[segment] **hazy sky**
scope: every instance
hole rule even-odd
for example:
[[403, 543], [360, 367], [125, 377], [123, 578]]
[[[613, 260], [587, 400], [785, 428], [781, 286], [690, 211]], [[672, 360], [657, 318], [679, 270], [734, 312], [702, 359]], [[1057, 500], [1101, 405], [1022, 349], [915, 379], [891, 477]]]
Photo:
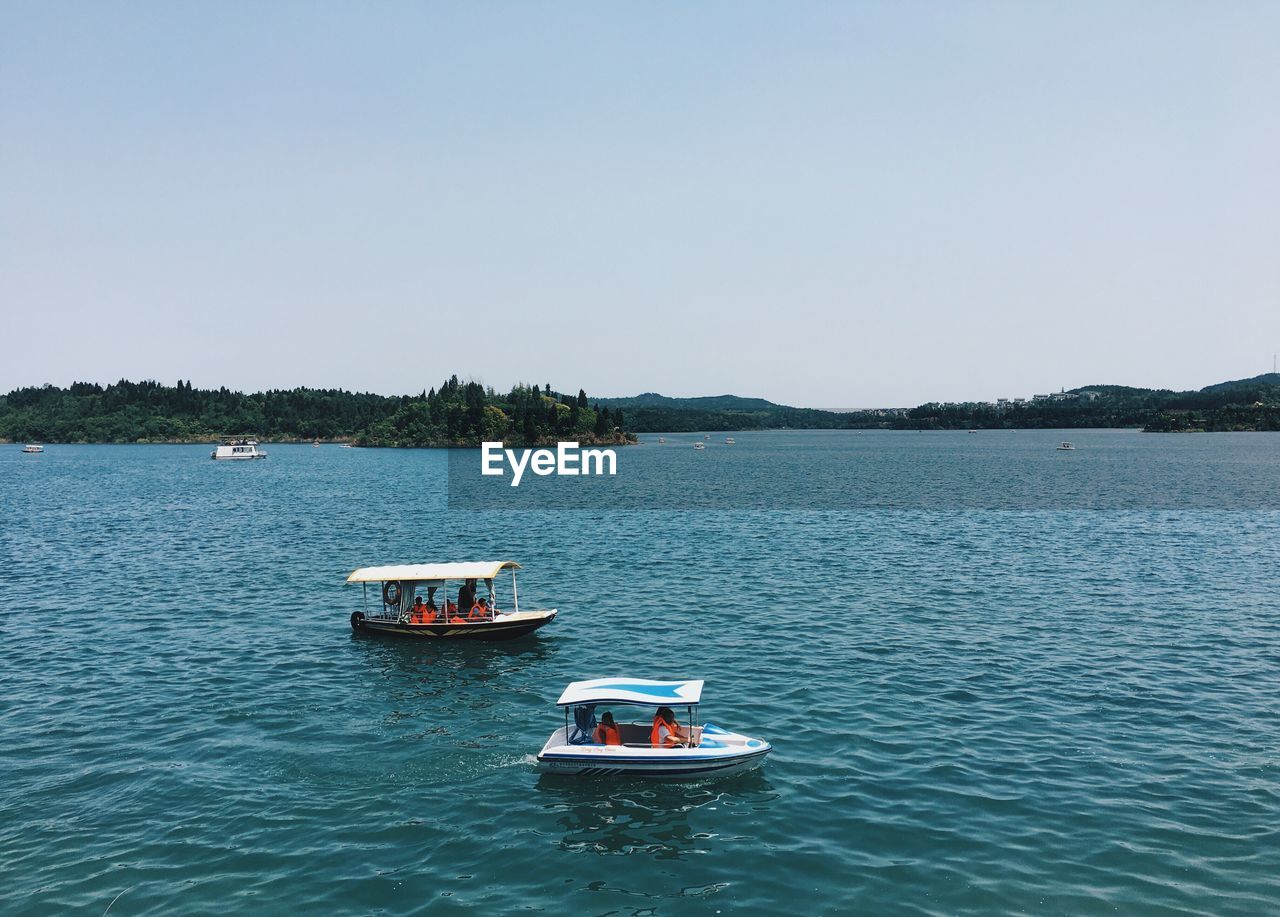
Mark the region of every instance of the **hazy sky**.
[[521, 379], [599, 395], [737, 393], [810, 406], [872, 406], [1017, 395], [1102, 382], [1189, 388], [1269, 370], [1280, 343], [1280, 2], [514, 3], [54, 2], [0, 3], [0, 386], [143, 377], [246, 389], [308, 385], [397, 393], [427, 388], [453, 373], [504, 388]]

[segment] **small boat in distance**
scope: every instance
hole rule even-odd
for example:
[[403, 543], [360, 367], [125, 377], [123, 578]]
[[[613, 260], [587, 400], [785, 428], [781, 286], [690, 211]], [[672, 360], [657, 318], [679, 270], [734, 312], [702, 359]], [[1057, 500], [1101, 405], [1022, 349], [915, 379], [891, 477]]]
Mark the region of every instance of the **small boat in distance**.
[[710, 441], [709, 440], [711, 439], [710, 434], [704, 434], [704, 440]]
[[1076, 448], [1071, 442], [1063, 441], [1056, 448], [1057, 451], [1074, 451]]
[[313, 448], [318, 448], [322, 445], [321, 444], [319, 440], [316, 440], [312, 442]]
[[658, 439], [658, 443], [661, 444], [665, 444], [666, 441], [664, 437], [659, 437]]
[[[556, 704], [565, 710], [565, 726], [554, 731], [537, 756], [539, 767], [549, 774], [580, 776], [618, 776], [670, 780], [697, 780], [740, 773], [759, 766], [773, 749], [768, 741], [733, 733], [711, 724], [697, 725], [697, 710], [704, 681], [658, 681], [621, 677], [614, 677], [569, 683]], [[600, 706], [663, 709], [674, 718], [674, 707], [684, 707], [684, 722], [673, 721], [670, 741], [679, 741], [675, 746], [657, 744], [667, 737], [659, 732], [660, 721], [646, 711], [640, 721], [616, 722], [616, 731], [602, 744], [598, 743], [596, 708]]]
[[258, 442], [252, 438], [228, 439], [216, 448], [211, 454], [211, 458], [217, 460], [244, 460], [263, 459], [267, 458], [267, 453], [258, 449]]
[[731, 445], [735, 445], [735, 439], [731, 437], [727, 437], [724, 444]]
[[[411, 638], [441, 638], [487, 640], [509, 640], [529, 634], [553, 620], [557, 614], [557, 609], [526, 611], [519, 610], [515, 571], [521, 566], [513, 561], [474, 562], [401, 565], [359, 568], [347, 577], [347, 583], [361, 583], [364, 587], [364, 609], [351, 613], [350, 622], [354, 632]], [[511, 569], [511, 611], [499, 610], [494, 581], [500, 572]], [[369, 608], [368, 583], [381, 583], [380, 607]], [[450, 582], [460, 584], [458, 604], [449, 600]], [[482, 582], [488, 595], [476, 591]], [[443, 590], [443, 596], [437, 601], [437, 590]], [[460, 606], [465, 602], [471, 603], [467, 609]]]
[[40, 444], [26, 444], [21, 451], [28, 454], [39, 454], [44, 452], [44, 446]]
[[705, 450], [705, 444], [702, 442], [695, 442], [693, 448], [696, 450]]

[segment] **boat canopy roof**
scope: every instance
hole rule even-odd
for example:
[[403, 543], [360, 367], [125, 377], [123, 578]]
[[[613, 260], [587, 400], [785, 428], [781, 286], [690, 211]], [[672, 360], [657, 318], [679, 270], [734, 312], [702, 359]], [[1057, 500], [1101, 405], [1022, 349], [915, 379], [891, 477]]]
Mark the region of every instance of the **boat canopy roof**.
[[603, 703], [644, 706], [685, 705], [695, 705], [699, 703], [704, 680], [674, 681], [660, 681], [623, 677], [619, 676], [571, 683], [567, 686], [557, 702], [559, 706]]
[[492, 579], [503, 569], [519, 569], [520, 565], [513, 561], [479, 561], [430, 564], [391, 565], [356, 569], [347, 578], [347, 583], [365, 583], [369, 582]]

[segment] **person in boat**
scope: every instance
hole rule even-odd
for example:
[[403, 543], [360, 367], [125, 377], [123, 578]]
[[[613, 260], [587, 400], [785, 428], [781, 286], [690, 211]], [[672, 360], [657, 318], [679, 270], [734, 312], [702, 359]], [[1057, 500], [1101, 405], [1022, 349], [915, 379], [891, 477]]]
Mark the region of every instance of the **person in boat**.
[[431, 605], [424, 604], [420, 596], [415, 599], [415, 603], [411, 610], [411, 622], [420, 624], [433, 623], [436, 619], [437, 615], [435, 607]]
[[474, 602], [468, 614], [468, 621], [489, 621], [491, 617], [487, 599], [482, 597]]
[[651, 746], [655, 748], [672, 748], [684, 746], [684, 736], [671, 708], [663, 706], [659, 707], [655, 715], [651, 732]]
[[458, 591], [457, 608], [464, 610], [470, 610], [476, 602], [476, 579], [467, 579]]
[[604, 712], [593, 734], [593, 741], [598, 744], [619, 746], [623, 744], [620, 737], [620, 732], [611, 712]]

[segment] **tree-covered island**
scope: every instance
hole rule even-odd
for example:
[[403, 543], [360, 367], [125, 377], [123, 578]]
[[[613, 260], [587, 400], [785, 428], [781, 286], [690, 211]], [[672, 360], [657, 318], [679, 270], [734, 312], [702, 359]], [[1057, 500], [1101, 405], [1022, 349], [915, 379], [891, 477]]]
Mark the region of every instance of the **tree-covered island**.
[[189, 381], [167, 386], [150, 380], [136, 383], [125, 380], [107, 386], [78, 382], [65, 389], [49, 385], [19, 389], [0, 397], [0, 439], [57, 443], [174, 443], [207, 442], [234, 435], [252, 435], [264, 441], [341, 440], [364, 446], [417, 447], [466, 447], [499, 440], [513, 446], [547, 445], [566, 438], [593, 445], [622, 445], [635, 441], [621, 409], [591, 404], [581, 389], [576, 396], [553, 392], [550, 386], [519, 385], [503, 395], [476, 382], [460, 382], [455, 374], [438, 388], [400, 397], [304, 388], [245, 394], [226, 389], [195, 389]]

